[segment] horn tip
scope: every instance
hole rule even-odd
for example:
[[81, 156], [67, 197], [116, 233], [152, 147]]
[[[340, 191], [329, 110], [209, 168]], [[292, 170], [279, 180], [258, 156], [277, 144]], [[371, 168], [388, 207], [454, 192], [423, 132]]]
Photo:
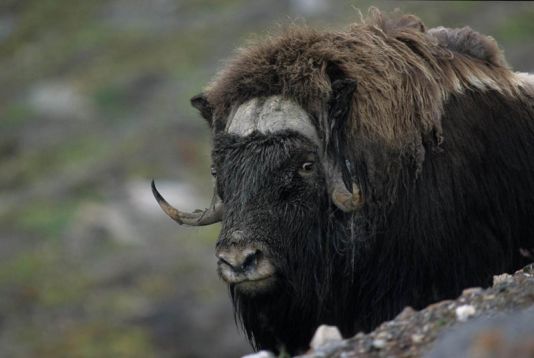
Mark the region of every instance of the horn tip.
[[154, 179], [152, 179], [151, 182], [151, 188], [153, 195], [156, 200], [158, 204], [165, 213], [179, 224], [182, 225], [183, 223], [182, 219], [181, 219], [178, 211], [169, 204], [167, 202], [162, 196], [157, 189], [155, 183]]
[[163, 198], [157, 189], [155, 185], [155, 182], [153, 178], [151, 181], [151, 188], [153, 195], [158, 202], [163, 201], [165, 200]]

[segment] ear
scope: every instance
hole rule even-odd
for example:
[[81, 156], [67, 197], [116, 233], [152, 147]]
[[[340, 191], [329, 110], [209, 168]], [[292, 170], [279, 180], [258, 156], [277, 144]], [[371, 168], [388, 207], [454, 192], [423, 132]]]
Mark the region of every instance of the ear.
[[347, 161], [346, 155], [350, 116], [352, 108], [353, 97], [357, 87], [357, 81], [349, 78], [336, 66], [330, 64], [327, 68], [327, 73], [330, 79], [332, 89], [331, 96], [328, 103], [328, 134], [326, 140], [325, 146], [328, 155], [341, 172], [343, 181], [347, 188], [352, 188], [352, 175], [350, 165]]
[[206, 119], [210, 127], [212, 126], [213, 118], [213, 109], [209, 102], [208, 101], [206, 95], [203, 93], [201, 93], [197, 95], [192, 97], [190, 101], [192, 106], [198, 110], [203, 118]]

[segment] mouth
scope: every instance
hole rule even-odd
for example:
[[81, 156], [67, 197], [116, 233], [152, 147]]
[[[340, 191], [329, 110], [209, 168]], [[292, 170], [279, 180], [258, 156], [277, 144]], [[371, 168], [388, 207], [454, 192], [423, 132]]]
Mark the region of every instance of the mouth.
[[247, 278], [240, 281], [234, 282], [228, 282], [234, 288], [241, 293], [246, 294], [253, 295], [268, 291], [273, 287], [276, 280], [275, 275], [270, 275], [252, 279]]
[[277, 280], [274, 272], [262, 275], [258, 275], [253, 273], [245, 273], [247, 272], [238, 273], [228, 270], [224, 267], [219, 266], [218, 272], [221, 279], [227, 283], [232, 288], [242, 293], [251, 295], [267, 291], [274, 286], [274, 284]]
[[252, 294], [267, 291], [272, 288], [277, 280], [276, 270], [269, 259], [262, 255], [254, 254], [254, 260], [250, 261], [245, 260], [241, 265], [232, 264], [227, 258], [222, 256], [218, 262], [217, 269], [220, 278], [226, 282], [231, 288], [243, 293]]
[[246, 278], [239, 280], [234, 281], [232, 282], [228, 282], [228, 283], [236, 285], [251, 284], [258, 284], [265, 281], [269, 280], [274, 279], [274, 275], [267, 275], [267, 276], [252, 278]]
[[219, 270], [219, 274], [222, 279], [227, 283], [233, 285], [253, 284], [257, 283], [258, 284], [262, 282], [274, 279], [274, 274], [272, 274], [261, 276], [257, 276], [242, 274], [236, 274], [232, 272], [229, 273], [225, 270]]

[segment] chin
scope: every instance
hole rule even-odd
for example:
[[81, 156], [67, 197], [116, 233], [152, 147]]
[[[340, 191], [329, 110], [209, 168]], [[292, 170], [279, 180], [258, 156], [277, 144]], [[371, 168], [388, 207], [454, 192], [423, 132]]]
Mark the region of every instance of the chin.
[[271, 292], [275, 289], [277, 281], [276, 277], [273, 275], [268, 277], [256, 280], [246, 280], [236, 283], [231, 283], [230, 286], [237, 292], [242, 295], [252, 297], [267, 294]]

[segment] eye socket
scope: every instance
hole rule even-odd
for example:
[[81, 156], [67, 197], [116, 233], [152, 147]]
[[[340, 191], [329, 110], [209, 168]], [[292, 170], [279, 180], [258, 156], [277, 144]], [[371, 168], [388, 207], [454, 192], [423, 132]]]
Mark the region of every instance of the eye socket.
[[211, 164], [210, 171], [212, 176], [215, 177], [216, 177], [217, 173], [217, 172], [214, 166], [212, 165]]
[[315, 162], [311, 161], [307, 161], [302, 164], [300, 169], [299, 170], [299, 174], [304, 175], [308, 175], [314, 172], [315, 166]]

